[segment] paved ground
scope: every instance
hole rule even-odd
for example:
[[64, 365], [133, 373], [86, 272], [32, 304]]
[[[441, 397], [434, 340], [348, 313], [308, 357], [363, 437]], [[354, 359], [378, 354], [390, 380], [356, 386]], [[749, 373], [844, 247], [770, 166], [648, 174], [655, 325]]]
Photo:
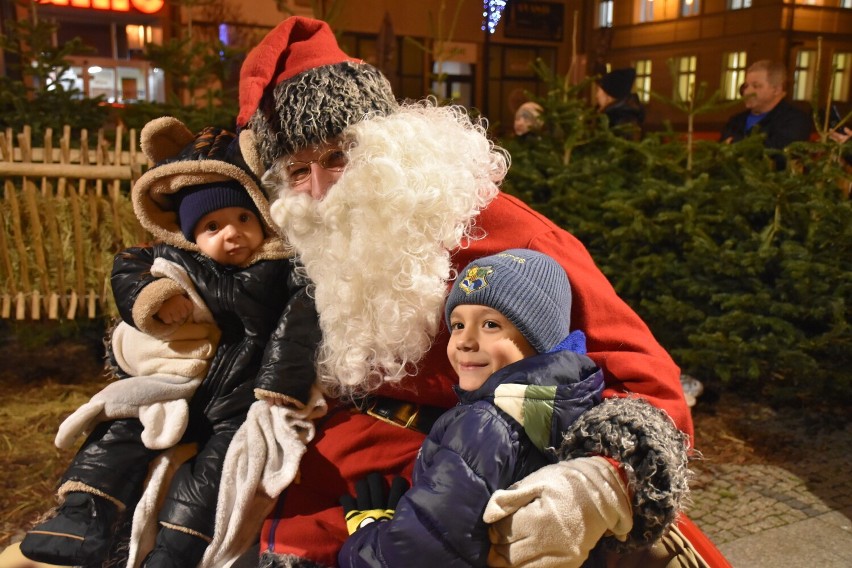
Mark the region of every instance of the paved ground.
[[693, 465], [696, 476], [693, 485], [693, 502], [689, 515], [718, 546], [735, 568], [767, 567], [780, 568], [800, 568], [806, 566], [835, 568], [852, 566], [852, 424], [827, 433], [800, 431], [784, 433], [791, 446], [787, 454], [780, 453], [778, 464], [758, 464], [726, 463], [711, 456]]

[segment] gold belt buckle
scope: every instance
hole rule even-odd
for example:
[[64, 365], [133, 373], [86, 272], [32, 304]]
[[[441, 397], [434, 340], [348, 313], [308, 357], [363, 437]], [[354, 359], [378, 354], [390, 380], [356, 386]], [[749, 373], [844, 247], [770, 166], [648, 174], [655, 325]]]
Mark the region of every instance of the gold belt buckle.
[[[379, 420], [401, 427], [409, 429], [416, 429], [416, 424], [419, 412], [419, 405], [414, 403], [399, 401], [395, 401], [390, 404], [396, 404], [396, 408], [391, 409], [386, 407], [377, 411], [376, 409], [380, 401], [376, 399], [367, 409], [364, 413]], [[393, 399], [383, 399], [386, 403]]]

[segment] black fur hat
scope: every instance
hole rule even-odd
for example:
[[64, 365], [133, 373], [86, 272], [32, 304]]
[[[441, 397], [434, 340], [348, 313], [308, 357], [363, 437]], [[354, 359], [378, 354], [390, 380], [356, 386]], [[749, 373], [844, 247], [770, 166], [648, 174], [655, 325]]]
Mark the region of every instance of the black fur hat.
[[631, 93], [636, 75], [635, 69], [631, 68], [616, 69], [606, 74], [599, 80], [599, 84], [604, 91], [610, 96], [617, 100], [625, 98]]

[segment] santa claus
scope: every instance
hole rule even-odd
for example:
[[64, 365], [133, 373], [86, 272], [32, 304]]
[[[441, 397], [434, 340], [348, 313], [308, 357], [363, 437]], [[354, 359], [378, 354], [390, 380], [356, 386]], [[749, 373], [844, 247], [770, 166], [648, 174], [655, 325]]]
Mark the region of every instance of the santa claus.
[[[561, 456], [617, 463], [605, 485], [618, 484], [632, 496], [628, 512], [606, 510], [594, 481], [578, 485], [568, 460], [549, 466], [507, 491], [495, 493], [484, 517], [492, 525], [490, 565], [576, 566], [605, 554], [644, 554], [643, 566], [651, 556], [676, 556], [687, 565], [728, 565], [709, 541], [680, 513], [688, 491], [685, 440], [692, 435], [691, 419], [679, 381], [679, 369], [637, 315], [617, 295], [578, 239], [497, 188], [510, 165], [510, 157], [487, 138], [484, 126], [459, 107], [443, 107], [429, 101], [398, 104], [385, 77], [372, 66], [343, 54], [326, 23], [293, 16], [271, 31], [249, 55], [241, 71], [239, 127], [243, 144], [251, 141], [266, 169], [264, 184], [272, 203], [272, 216], [311, 278], [323, 336], [318, 359], [318, 380], [329, 401], [329, 414], [316, 424], [317, 433], [301, 461], [299, 477], [281, 496], [261, 535], [261, 566], [335, 566], [339, 549], [348, 534], [339, 498], [370, 472], [409, 476], [420, 445], [435, 418], [458, 401], [452, 387], [458, 382], [446, 358], [447, 329], [442, 323], [442, 305], [457, 270], [476, 258], [513, 248], [533, 249], [550, 255], [563, 266], [573, 286], [572, 325], [588, 335], [588, 354], [605, 372], [607, 402], [587, 412], [581, 426], [567, 434]], [[636, 413], [619, 402], [631, 397], [641, 397], [665, 413]], [[563, 519], [578, 518], [577, 509], [595, 531], [579, 530]], [[633, 528], [616, 538], [606, 531], [626, 524]]]

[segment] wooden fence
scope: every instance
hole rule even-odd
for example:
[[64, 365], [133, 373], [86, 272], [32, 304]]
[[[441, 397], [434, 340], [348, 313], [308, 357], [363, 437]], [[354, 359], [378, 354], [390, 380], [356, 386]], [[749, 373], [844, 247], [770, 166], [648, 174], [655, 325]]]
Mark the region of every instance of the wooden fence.
[[40, 147], [34, 147], [30, 128], [16, 134], [10, 129], [0, 133], [0, 178], [3, 184], [3, 199], [0, 211], [0, 318], [25, 320], [92, 318], [116, 314], [108, 282], [114, 254], [125, 247], [146, 241], [149, 237], [135, 219], [129, 197], [130, 186], [140, 175], [147, 160], [138, 149], [135, 128], [127, 132], [120, 126], [110, 133], [100, 129], [93, 140], [85, 129], [73, 141], [70, 128], [65, 126], [56, 146], [52, 129], [47, 129]]

